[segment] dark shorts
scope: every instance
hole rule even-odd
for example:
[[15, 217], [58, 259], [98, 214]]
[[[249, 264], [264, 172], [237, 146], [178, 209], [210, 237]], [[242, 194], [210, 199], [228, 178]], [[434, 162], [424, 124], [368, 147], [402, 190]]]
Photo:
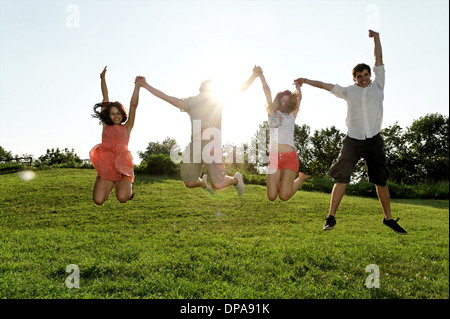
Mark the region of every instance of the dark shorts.
[[343, 144], [338, 157], [333, 163], [328, 173], [333, 179], [334, 183], [348, 183], [357, 163], [360, 158], [364, 158], [369, 178], [369, 182], [381, 186], [386, 186], [386, 183], [389, 176], [389, 170], [387, 166], [387, 162], [384, 147], [384, 140], [379, 133], [375, 137], [364, 140], [359, 140], [346, 136], [343, 141]]

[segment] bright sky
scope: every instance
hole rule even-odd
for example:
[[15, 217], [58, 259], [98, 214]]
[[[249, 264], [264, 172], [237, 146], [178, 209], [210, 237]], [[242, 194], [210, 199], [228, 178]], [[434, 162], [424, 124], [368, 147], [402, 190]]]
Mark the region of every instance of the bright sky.
[[[224, 82], [236, 89], [250, 77], [254, 64], [262, 67], [273, 94], [286, 89], [294, 90], [293, 79], [303, 77], [343, 85], [352, 85], [351, 69], [361, 61], [373, 66], [373, 39], [368, 37], [368, 28], [380, 32], [386, 75], [383, 128], [397, 122], [404, 128], [411, 125], [414, 120], [431, 113], [449, 114], [449, 4], [448, 0], [382, 1], [341, 0], [337, 1], [271, 0], [136, 0], [47, 1], [0, 0], [0, 146], [14, 154], [32, 154], [36, 158], [44, 154], [48, 148], [73, 148], [82, 159], [88, 158], [89, 149], [101, 141], [101, 126], [91, 116], [94, 104], [102, 101], [99, 73], [108, 65], [107, 80], [110, 99], [120, 101], [128, 108], [136, 75], [143, 75], [152, 86], [180, 99], [196, 95], [201, 82], [208, 78]], [[139, 106], [129, 146], [137, 165], [140, 161], [137, 151], [144, 151], [150, 141], [162, 141], [167, 137], [174, 138], [183, 147], [189, 142], [190, 124], [188, 115], [141, 89]], [[245, 93], [226, 105], [223, 114], [223, 141], [237, 144], [250, 142], [258, 127], [266, 119], [264, 94], [258, 78]], [[335, 126], [345, 134], [346, 103], [329, 92], [304, 85], [303, 99], [296, 123], [309, 125], [312, 131]]]

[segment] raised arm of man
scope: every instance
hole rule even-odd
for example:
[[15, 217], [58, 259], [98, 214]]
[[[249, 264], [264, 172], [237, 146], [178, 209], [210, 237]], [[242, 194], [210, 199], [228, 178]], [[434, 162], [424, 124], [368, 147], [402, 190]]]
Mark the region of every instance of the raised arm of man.
[[146, 81], [145, 77], [140, 77], [139, 81], [143, 83], [140, 83], [141, 86], [146, 89], [155, 96], [165, 101], [182, 110], [184, 110], [185, 104], [184, 100], [171, 96], [170, 96], [155, 88], [149, 85]]
[[373, 38], [374, 40], [374, 50], [375, 62], [375, 66], [378, 66], [383, 65], [382, 54], [382, 50], [379, 33], [371, 30], [369, 30], [369, 37]]
[[312, 86], [317, 88], [324, 89], [328, 91], [331, 91], [335, 85], [333, 84], [323, 82], [314, 80], [312, 80], [305, 78], [299, 78], [295, 80], [294, 79], [294, 83], [299, 84], [300, 86], [304, 83]]

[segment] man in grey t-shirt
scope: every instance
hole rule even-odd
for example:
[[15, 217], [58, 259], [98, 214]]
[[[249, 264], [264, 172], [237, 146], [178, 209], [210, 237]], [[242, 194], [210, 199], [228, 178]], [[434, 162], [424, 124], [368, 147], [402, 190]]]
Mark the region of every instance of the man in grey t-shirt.
[[[175, 97], [170, 96], [156, 89], [148, 84], [143, 76], [136, 82], [154, 95], [180, 109], [181, 111], [189, 114], [191, 122], [191, 142], [186, 149], [185, 155], [181, 164], [181, 177], [186, 187], [193, 188], [202, 187], [212, 194], [214, 194], [216, 189], [223, 189], [232, 185], [236, 187], [238, 196], [244, 193], [245, 186], [243, 182], [242, 176], [238, 171], [233, 177], [225, 175], [225, 167], [223, 162], [221, 138], [222, 109], [223, 105], [214, 95], [211, 90], [212, 81], [208, 80], [204, 81], [200, 86], [198, 95], [184, 99], [180, 99]], [[251, 76], [242, 86], [240, 91], [241, 93], [248, 88], [257, 76], [254, 71]], [[207, 173], [201, 177], [202, 173], [202, 166], [205, 166]]]

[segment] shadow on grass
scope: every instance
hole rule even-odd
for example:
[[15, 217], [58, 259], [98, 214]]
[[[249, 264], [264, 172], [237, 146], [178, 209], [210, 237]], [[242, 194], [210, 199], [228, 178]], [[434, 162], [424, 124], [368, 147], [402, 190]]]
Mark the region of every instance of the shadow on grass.
[[426, 199], [422, 200], [418, 199], [392, 199], [391, 201], [396, 203], [413, 205], [422, 206], [427, 206], [438, 209], [449, 209], [449, 201], [447, 200], [438, 200]]
[[32, 167], [21, 164], [6, 164], [8, 165], [2, 164], [4, 165], [0, 165], [0, 175], [3, 175], [16, 173], [24, 170], [31, 169], [32, 169]]

